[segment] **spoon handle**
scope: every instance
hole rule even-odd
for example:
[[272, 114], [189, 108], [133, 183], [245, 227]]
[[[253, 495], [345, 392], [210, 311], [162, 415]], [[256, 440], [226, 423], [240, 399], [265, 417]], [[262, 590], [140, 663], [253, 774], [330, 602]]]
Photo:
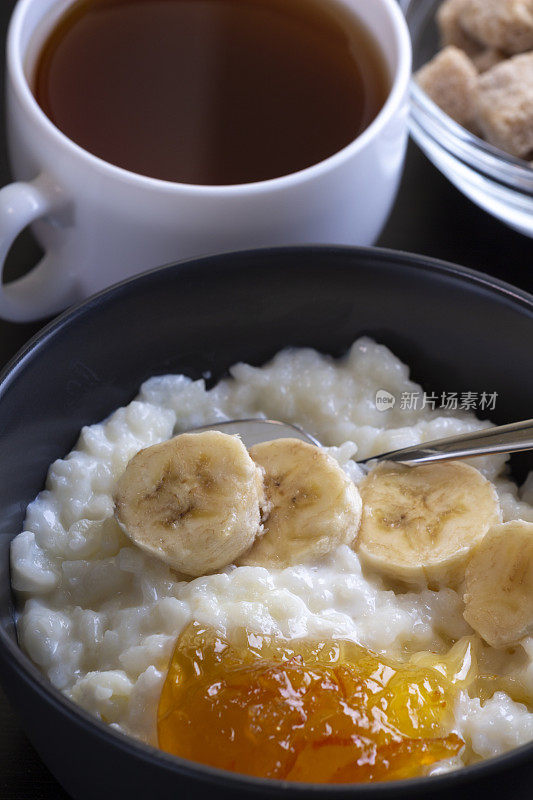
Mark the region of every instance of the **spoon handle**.
[[453, 459], [459, 459], [498, 453], [510, 453], [533, 449], [533, 419], [486, 429], [440, 440], [397, 450], [358, 462], [364, 464], [371, 460], [380, 461], [390, 461], [408, 464], [416, 464]]

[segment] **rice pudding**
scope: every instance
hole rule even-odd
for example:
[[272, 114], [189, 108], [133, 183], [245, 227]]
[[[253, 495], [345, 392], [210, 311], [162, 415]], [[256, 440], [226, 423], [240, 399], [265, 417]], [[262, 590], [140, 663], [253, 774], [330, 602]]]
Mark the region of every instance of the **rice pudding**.
[[[114, 499], [117, 485], [131, 459], [142, 449], [165, 442], [185, 430], [219, 421], [263, 415], [299, 424], [323, 442], [325, 455], [335, 460], [355, 487], [363, 487], [364, 475], [352, 457], [366, 458], [384, 451], [487, 427], [470, 412], [392, 407], [378, 411], [374, 399], [381, 388], [396, 397], [421, 390], [409, 378], [409, 370], [386, 348], [367, 339], [359, 339], [343, 359], [336, 361], [311, 350], [284, 350], [262, 369], [240, 364], [232, 368], [230, 377], [207, 391], [204, 383], [180, 375], [156, 377], [144, 383], [137, 398], [102, 422], [83, 429], [74, 451], [51, 466], [45, 490], [29, 505], [23, 530], [12, 543], [12, 583], [19, 601], [18, 635], [22, 648], [60, 691], [107, 723], [147, 743], [158, 745], [157, 711], [169, 665], [179, 637], [194, 623], [208, 627], [229, 640], [240, 630], [279, 641], [349, 641], [389, 660], [446, 658], [456, 645], [474, 647], [478, 678], [469, 688], [459, 686], [454, 695], [451, 731], [465, 743], [458, 753], [435, 763], [429, 771], [435, 773], [494, 756], [533, 739], [533, 640], [525, 627], [519, 642], [490, 644], [465, 618], [465, 590], [461, 579], [438, 578], [438, 585], [401, 587], [358, 554], [357, 544], [341, 543], [329, 551], [286, 566], [231, 564], [209, 574], [189, 578], [131, 541], [116, 520]], [[502, 521], [533, 523], [533, 477], [519, 490], [507, 474], [505, 455], [474, 459], [471, 463], [494, 487]]]

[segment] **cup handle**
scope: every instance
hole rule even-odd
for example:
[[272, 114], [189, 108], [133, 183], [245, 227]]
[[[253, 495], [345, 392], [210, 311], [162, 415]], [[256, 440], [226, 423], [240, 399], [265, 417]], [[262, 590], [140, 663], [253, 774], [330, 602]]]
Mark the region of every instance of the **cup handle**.
[[76, 277], [59, 263], [58, 253], [46, 253], [39, 263], [26, 276], [7, 284], [3, 281], [2, 273], [7, 255], [14, 241], [27, 225], [54, 212], [59, 212], [65, 207], [65, 200], [57, 186], [46, 176], [41, 175], [32, 182], [17, 182], [0, 189], [0, 317], [12, 322], [26, 322], [53, 315], [64, 308], [78, 298], [76, 290]]

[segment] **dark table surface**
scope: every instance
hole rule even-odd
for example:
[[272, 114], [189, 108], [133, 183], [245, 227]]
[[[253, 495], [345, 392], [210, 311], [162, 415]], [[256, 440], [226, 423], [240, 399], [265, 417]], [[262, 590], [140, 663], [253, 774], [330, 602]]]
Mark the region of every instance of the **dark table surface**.
[[[487, 215], [463, 197], [425, 158], [411, 143], [401, 188], [389, 221], [378, 243], [381, 246], [419, 253], [462, 264], [490, 274], [533, 293], [533, 241], [515, 233]], [[0, 688], [0, 800], [67, 800], [67, 796], [41, 762], [25, 737]], [[43, 324], [17, 325], [0, 321], [0, 368]], [[30, 236], [24, 235], [16, 244], [9, 258], [6, 273], [11, 277], [17, 276], [37, 260], [39, 252]], [[10, 181], [3, 128], [0, 124], [0, 186]], [[0, 0], [0, 31], [3, 43], [14, 0]]]

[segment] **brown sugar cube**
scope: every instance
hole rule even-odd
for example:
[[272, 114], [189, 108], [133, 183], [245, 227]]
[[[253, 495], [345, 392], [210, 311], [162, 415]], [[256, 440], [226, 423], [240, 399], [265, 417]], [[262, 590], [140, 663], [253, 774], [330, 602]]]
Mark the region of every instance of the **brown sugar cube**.
[[439, 7], [437, 14], [437, 20], [441, 37], [442, 46], [454, 45], [472, 57], [478, 54], [483, 50], [483, 46], [468, 34], [463, 28], [460, 22], [460, 15], [469, 0], [446, 0]]
[[503, 62], [482, 75], [479, 79], [476, 122], [487, 141], [512, 155], [527, 159], [533, 154], [533, 52], [516, 56]]
[[464, 52], [454, 46], [448, 46], [439, 53], [427, 64], [418, 71], [416, 78], [419, 85], [440, 108], [461, 125], [467, 125], [471, 119], [475, 104], [475, 97], [477, 88], [478, 74], [472, 62]]
[[459, 14], [459, 20], [462, 27], [470, 36], [479, 41], [489, 48], [499, 49], [510, 55], [518, 54], [533, 49], [533, 0], [468, 0], [464, 5]]
[[473, 56], [472, 60], [477, 70], [480, 74], [489, 70], [504, 60], [505, 56], [502, 52], [493, 48], [488, 48], [478, 54]]

